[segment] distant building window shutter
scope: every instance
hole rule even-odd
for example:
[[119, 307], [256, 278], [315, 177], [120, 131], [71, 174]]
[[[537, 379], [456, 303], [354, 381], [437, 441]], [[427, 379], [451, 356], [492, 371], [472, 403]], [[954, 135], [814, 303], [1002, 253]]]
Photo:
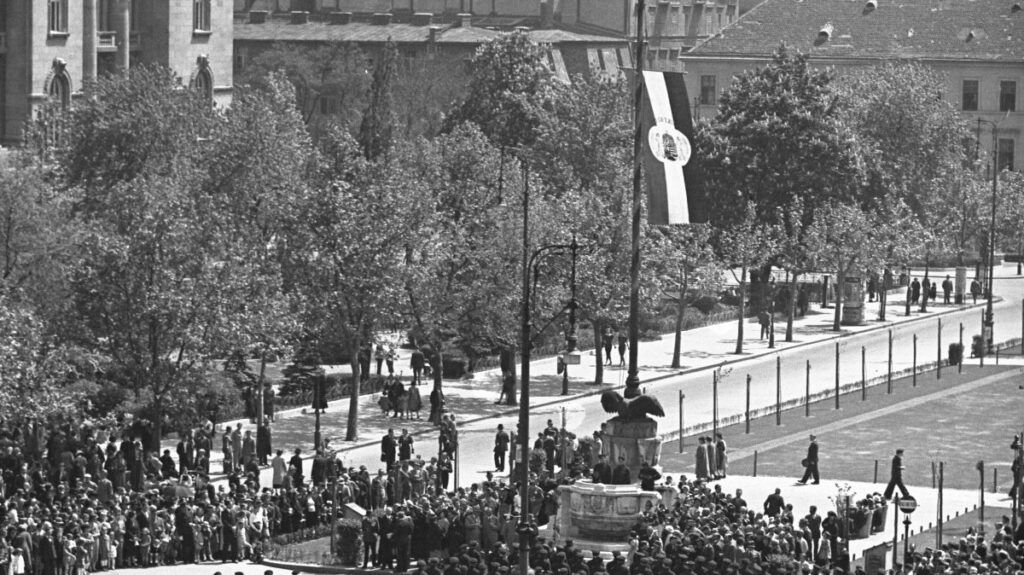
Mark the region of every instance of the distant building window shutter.
[[999, 170], [1014, 170], [1015, 140], [1011, 138], [1000, 138], [998, 141], [998, 146], [997, 165]]
[[194, 31], [209, 32], [211, 29], [211, 4], [210, 0], [194, 0]]
[[717, 105], [716, 82], [716, 76], [712, 75], [702, 75], [700, 82], [700, 105]]
[[48, 17], [49, 31], [52, 33], [59, 33], [64, 34], [68, 32], [67, 15], [67, 0], [48, 0]]

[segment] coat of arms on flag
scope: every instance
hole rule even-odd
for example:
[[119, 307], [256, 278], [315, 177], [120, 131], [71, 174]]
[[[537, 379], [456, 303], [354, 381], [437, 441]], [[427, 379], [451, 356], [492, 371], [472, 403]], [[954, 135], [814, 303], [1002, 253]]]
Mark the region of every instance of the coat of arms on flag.
[[692, 157], [692, 146], [693, 126], [687, 93], [682, 73], [643, 71], [644, 85], [643, 107], [641, 111], [641, 135], [646, 134], [643, 158], [648, 188], [648, 220], [651, 225], [685, 224], [693, 220], [691, 214], [692, 204], [691, 199], [696, 199], [696, 167]]

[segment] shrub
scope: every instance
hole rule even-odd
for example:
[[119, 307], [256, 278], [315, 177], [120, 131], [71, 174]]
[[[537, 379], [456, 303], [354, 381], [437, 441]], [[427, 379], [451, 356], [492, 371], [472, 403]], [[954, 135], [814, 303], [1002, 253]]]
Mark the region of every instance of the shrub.
[[341, 519], [336, 524], [336, 531], [334, 555], [337, 556], [341, 565], [352, 566], [358, 565], [362, 556], [363, 546], [361, 521], [353, 519]]

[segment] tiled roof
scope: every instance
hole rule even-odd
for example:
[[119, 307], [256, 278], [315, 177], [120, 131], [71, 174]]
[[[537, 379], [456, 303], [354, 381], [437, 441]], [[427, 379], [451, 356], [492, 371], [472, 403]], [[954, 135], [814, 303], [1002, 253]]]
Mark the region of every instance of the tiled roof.
[[[877, 0], [873, 9], [868, 0], [765, 0], [720, 33], [698, 44], [687, 56], [764, 56], [772, 53], [781, 42], [816, 57], [851, 58], [918, 58], [1021, 62], [1024, 57], [1024, 10], [1020, 10], [1019, 0]], [[818, 33], [830, 23], [833, 31], [825, 42]]]
[[[397, 43], [414, 43], [428, 41], [430, 26], [419, 26], [403, 23], [377, 25], [366, 22], [354, 22], [336, 25], [320, 22], [311, 22], [304, 24], [293, 24], [283, 19], [271, 19], [262, 24], [236, 22], [234, 29], [235, 40], [259, 41], [383, 43], [390, 39]], [[501, 31], [475, 26], [465, 27], [442, 25], [437, 37], [438, 44], [481, 44], [498, 36]], [[572, 43], [598, 43], [621, 42], [621, 38], [576, 33], [558, 29], [529, 30], [528, 34], [535, 42], [559, 44]]]

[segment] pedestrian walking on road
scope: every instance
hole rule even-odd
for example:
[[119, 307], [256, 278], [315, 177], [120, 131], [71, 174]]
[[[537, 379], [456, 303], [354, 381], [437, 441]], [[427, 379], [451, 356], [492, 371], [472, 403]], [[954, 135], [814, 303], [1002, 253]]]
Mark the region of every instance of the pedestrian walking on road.
[[905, 468], [902, 461], [904, 450], [902, 448], [897, 449], [891, 463], [891, 474], [889, 482], [882, 496], [887, 500], [891, 498], [896, 487], [898, 487], [903, 497], [907, 499], [910, 495], [902, 480], [902, 473]]
[[802, 462], [805, 468], [805, 472], [798, 484], [803, 485], [807, 483], [808, 479], [813, 478], [813, 484], [820, 484], [820, 478], [818, 466], [819, 456], [819, 447], [816, 441], [816, 435], [809, 435], [809, 443], [806, 457]]
[[495, 438], [494, 453], [494, 458], [495, 470], [498, 472], [504, 472], [507, 451], [509, 447], [510, 439], [502, 424], [498, 424], [497, 431]]
[[626, 360], [625, 356], [628, 349], [629, 345], [628, 337], [622, 333], [618, 333], [618, 353], [620, 358], [620, 362], [619, 366], [623, 368], [626, 364]]

